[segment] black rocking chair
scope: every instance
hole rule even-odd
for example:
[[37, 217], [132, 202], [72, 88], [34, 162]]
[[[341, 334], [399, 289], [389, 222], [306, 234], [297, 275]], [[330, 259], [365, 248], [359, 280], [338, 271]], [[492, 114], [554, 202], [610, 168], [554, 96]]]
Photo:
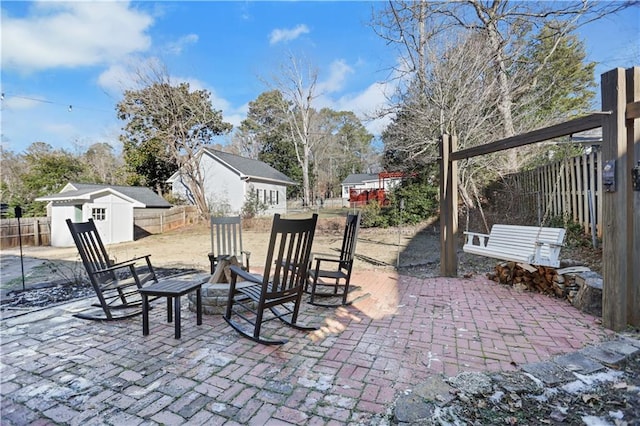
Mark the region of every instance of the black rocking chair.
[[[311, 267], [308, 274], [308, 281], [307, 286], [310, 286], [310, 298], [309, 303], [313, 305], [331, 307], [343, 305], [348, 305], [347, 299], [355, 253], [357, 238], [361, 220], [360, 211], [357, 214], [348, 214], [344, 231], [343, 240], [339, 256], [335, 256], [319, 254], [313, 256], [313, 261], [316, 267]], [[339, 298], [342, 303], [320, 303], [316, 301], [316, 297], [327, 298]]]
[[[138, 290], [146, 283], [150, 281], [158, 281], [148, 255], [113, 264], [108, 255], [92, 218], [85, 222], [73, 223], [69, 218], [66, 221], [78, 250], [87, 274], [99, 301], [94, 307], [102, 308], [94, 313], [80, 313], [73, 315], [82, 319], [100, 320], [114, 320], [131, 317], [142, 313], [141, 296]], [[141, 268], [136, 269], [136, 265], [142, 260], [146, 261]]]
[[[297, 323], [298, 315], [307, 274], [310, 254], [317, 221], [317, 214], [308, 219], [297, 220], [291, 219], [281, 219], [278, 213], [274, 217], [263, 276], [250, 274], [238, 266], [231, 265], [231, 280], [227, 305], [224, 320], [242, 335], [262, 344], [286, 344], [286, 339], [279, 340], [263, 338], [261, 332], [263, 323], [277, 318], [288, 325], [307, 332], [317, 328], [304, 326]], [[235, 318], [249, 325], [250, 329], [245, 329]], [[264, 313], [268, 309], [270, 313]]]

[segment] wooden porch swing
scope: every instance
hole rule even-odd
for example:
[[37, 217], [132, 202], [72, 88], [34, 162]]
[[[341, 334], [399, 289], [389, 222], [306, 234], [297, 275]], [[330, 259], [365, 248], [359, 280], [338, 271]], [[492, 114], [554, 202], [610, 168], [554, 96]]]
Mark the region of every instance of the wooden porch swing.
[[[551, 203], [549, 199], [540, 227], [529, 226], [497, 224], [493, 225], [489, 234], [465, 231], [466, 240], [463, 248], [464, 252], [502, 260], [539, 266], [560, 267], [560, 251], [564, 241], [566, 229], [542, 226], [547, 220]], [[557, 190], [564, 163], [554, 185], [554, 191], [549, 197], [553, 197]]]

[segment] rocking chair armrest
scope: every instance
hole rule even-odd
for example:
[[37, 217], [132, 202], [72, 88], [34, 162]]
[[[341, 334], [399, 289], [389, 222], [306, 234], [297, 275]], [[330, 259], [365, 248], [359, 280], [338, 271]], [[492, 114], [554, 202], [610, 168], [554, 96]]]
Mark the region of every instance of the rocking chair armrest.
[[259, 284], [263, 281], [255, 275], [248, 272], [241, 268], [240, 266], [236, 265], [230, 265], [229, 267], [231, 272], [241, 278], [242, 280], [251, 282]]
[[245, 254], [248, 258], [251, 254], [251, 252], [250, 251], [242, 250], [241, 253]]
[[330, 262], [339, 263], [343, 261], [338, 257], [314, 257], [314, 259], [313, 259], [316, 263], [317, 264], [321, 262]]
[[240, 252], [245, 255], [244, 256], [246, 261], [246, 266], [245, 264], [246, 271], [249, 271], [250, 267], [250, 258], [251, 252], [249, 251], [244, 250]]
[[133, 273], [137, 275], [135, 271], [135, 267], [134, 266], [136, 262], [132, 260], [124, 262], [122, 262], [109, 266], [110, 267], [94, 270], [94, 273], [98, 274], [99, 273], [110, 272], [115, 271], [121, 269], [126, 269], [126, 268], [130, 269]]
[[339, 260], [340, 256], [336, 254], [328, 253], [312, 253], [311, 255], [311, 259], [314, 260], [318, 259], [327, 260]]
[[[151, 256], [150, 254], [148, 255], [141, 256], [126, 260], [127, 261], [118, 262], [111, 265], [112, 269], [114, 267], [122, 267], [127, 266], [131, 264], [135, 264], [136, 262], [140, 260], [145, 259], [148, 265], [150, 266], [150, 262], [149, 257]], [[105, 269], [105, 271], [107, 270], [109, 269]]]

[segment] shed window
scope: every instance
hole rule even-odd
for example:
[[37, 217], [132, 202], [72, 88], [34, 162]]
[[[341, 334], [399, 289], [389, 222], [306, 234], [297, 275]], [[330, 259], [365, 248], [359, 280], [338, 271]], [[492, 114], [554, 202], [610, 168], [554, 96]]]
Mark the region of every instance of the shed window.
[[106, 208], [92, 208], [92, 216], [93, 220], [100, 221], [102, 221], [106, 220]]

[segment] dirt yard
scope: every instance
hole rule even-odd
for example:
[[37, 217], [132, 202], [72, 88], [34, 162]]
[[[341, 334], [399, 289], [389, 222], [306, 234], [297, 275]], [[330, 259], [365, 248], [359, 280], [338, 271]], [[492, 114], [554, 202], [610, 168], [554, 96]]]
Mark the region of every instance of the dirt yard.
[[[418, 226], [382, 229], [360, 229], [354, 268], [361, 270], [396, 268], [403, 273], [423, 277], [438, 276], [440, 272], [440, 238], [437, 222], [430, 221]], [[115, 261], [122, 261], [138, 256], [150, 254], [155, 268], [209, 270], [208, 255], [211, 249], [210, 232], [207, 224], [199, 224], [161, 234], [151, 235], [133, 242], [114, 244], [106, 248]], [[72, 281], [83, 274], [76, 248], [23, 247], [23, 257], [26, 290], [53, 282]], [[251, 251], [250, 264], [252, 270], [258, 271], [264, 267], [271, 221], [270, 219], [256, 219], [243, 222], [243, 249]], [[342, 242], [344, 217], [319, 218], [313, 248], [313, 252], [337, 254]], [[19, 249], [2, 250], [1, 263], [0, 288], [4, 297], [9, 291], [22, 289], [22, 276]], [[463, 253], [461, 249], [463, 241], [459, 240], [459, 275], [484, 274], [493, 270], [496, 260]], [[563, 249], [562, 258], [580, 259], [585, 253], [576, 253], [569, 249]]]
[[[439, 264], [439, 236], [433, 226], [425, 225], [421, 227], [412, 227], [381, 230], [377, 229], [360, 229], [355, 268], [362, 269], [393, 267], [416, 267], [420, 265], [437, 269]], [[154, 267], [209, 270], [208, 254], [211, 250], [210, 230], [206, 224], [199, 224], [161, 234], [147, 236], [137, 241], [110, 245], [106, 249], [115, 261], [121, 261], [150, 253]], [[76, 264], [79, 258], [75, 247], [62, 248], [46, 247], [23, 247], [23, 257], [27, 285], [77, 275]], [[270, 219], [246, 221], [243, 231], [243, 248], [251, 252], [250, 262], [252, 269], [264, 267], [270, 228]], [[337, 254], [341, 246], [344, 218], [319, 219], [313, 247], [313, 252]], [[21, 268], [18, 248], [2, 251], [2, 288], [21, 286]]]

